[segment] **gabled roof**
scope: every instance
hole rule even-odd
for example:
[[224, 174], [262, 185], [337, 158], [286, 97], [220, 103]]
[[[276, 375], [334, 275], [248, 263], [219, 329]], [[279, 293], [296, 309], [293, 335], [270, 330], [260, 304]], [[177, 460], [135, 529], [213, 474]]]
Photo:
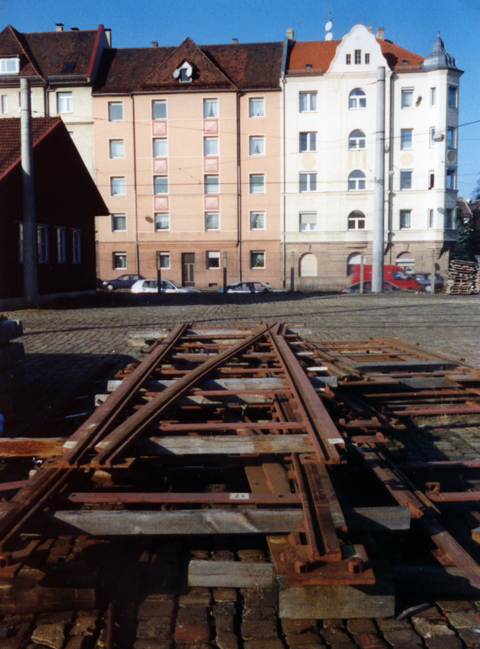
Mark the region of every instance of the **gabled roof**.
[[[83, 77], [88, 78], [92, 70], [92, 65], [103, 29], [102, 24], [95, 30], [80, 30], [64, 31], [21, 33], [8, 24], [0, 34], [0, 56], [21, 56], [21, 62], [20, 77], [39, 77], [44, 80], [56, 80]], [[69, 62], [74, 63], [73, 70], [63, 71], [64, 64]], [[12, 75], [8, 75], [10, 79]]]
[[[93, 94], [121, 94], [133, 92], [158, 91], [185, 91], [190, 87], [197, 90], [263, 89], [279, 89], [283, 46], [282, 42], [198, 46], [188, 37], [179, 47], [164, 47], [113, 49], [104, 51]], [[192, 83], [183, 83], [173, 78], [173, 73], [185, 60], [195, 68]]]
[[[290, 51], [287, 67], [287, 74], [297, 74], [301, 73], [310, 74], [313, 72], [326, 72], [334, 58], [337, 47], [343, 41], [337, 40], [330, 41], [316, 41], [294, 42]], [[424, 58], [409, 51], [401, 47], [390, 41], [376, 38], [378, 43], [390, 69], [396, 71], [418, 69]], [[304, 68], [307, 64], [311, 65], [311, 69]], [[404, 61], [408, 61], [408, 63], [401, 63]]]
[[[0, 119], [0, 181], [18, 164], [21, 162], [21, 120], [17, 118]], [[62, 121], [59, 117], [53, 118], [40, 117], [32, 120], [32, 139], [34, 147], [49, 133], [59, 125], [63, 125]]]

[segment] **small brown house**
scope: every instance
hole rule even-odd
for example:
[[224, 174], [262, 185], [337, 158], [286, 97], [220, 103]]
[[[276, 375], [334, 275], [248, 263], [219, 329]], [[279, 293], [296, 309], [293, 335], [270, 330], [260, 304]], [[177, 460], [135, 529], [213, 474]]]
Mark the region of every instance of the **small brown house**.
[[[96, 286], [95, 239], [95, 216], [109, 213], [64, 124], [59, 118], [36, 118], [32, 120], [34, 177], [38, 251], [38, 292], [40, 297], [93, 290]], [[22, 186], [20, 118], [0, 120], [0, 308], [14, 308], [22, 305], [23, 295], [23, 255]]]

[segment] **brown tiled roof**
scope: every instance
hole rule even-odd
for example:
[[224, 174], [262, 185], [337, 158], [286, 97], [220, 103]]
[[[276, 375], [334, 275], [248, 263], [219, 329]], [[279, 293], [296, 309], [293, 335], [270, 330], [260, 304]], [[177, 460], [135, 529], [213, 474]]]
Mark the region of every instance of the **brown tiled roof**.
[[[307, 64], [311, 65], [312, 71], [327, 71], [335, 55], [337, 47], [341, 43], [340, 39], [330, 41], [317, 41], [295, 42], [290, 51], [287, 69], [287, 73], [297, 73], [302, 72], [306, 74], [312, 73], [304, 68]], [[390, 69], [396, 71], [412, 69], [417, 69], [424, 58], [405, 49], [388, 40], [376, 39], [380, 46], [383, 54]], [[408, 61], [408, 64], [401, 64], [404, 60]]]
[[[249, 89], [266, 88], [279, 89], [283, 44], [279, 42], [267, 43], [197, 46], [191, 39], [187, 39], [178, 47], [165, 47], [114, 49], [104, 51], [101, 64], [94, 91], [95, 94], [112, 94], [148, 90], [168, 91], [187, 88], [224, 89], [238, 88], [244, 90]], [[195, 67], [192, 84], [181, 84], [173, 79], [173, 72], [186, 60]]]
[[[46, 80], [56, 76], [64, 78], [89, 75], [92, 56], [95, 49], [98, 33], [101, 26], [96, 30], [60, 31], [46, 32], [21, 33], [10, 26], [6, 26], [0, 34], [0, 56], [11, 55], [22, 55], [20, 76], [39, 76]], [[75, 62], [74, 70], [68, 72], [62, 72], [63, 66], [65, 62]]]
[[[20, 118], [8, 118], [0, 120], [0, 181], [15, 166], [21, 161], [21, 122]], [[63, 121], [59, 118], [51, 118], [40, 117], [32, 119], [32, 138], [34, 147], [49, 133]]]

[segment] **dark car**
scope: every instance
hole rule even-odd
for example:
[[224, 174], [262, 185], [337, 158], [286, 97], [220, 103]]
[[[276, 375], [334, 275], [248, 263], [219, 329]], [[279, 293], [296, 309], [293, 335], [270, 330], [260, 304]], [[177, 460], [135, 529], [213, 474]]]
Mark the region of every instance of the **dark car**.
[[[387, 281], [383, 281], [383, 292], [403, 291], [404, 290]], [[349, 286], [345, 287], [340, 291], [343, 293], [360, 293], [360, 283], [356, 283]], [[364, 293], [372, 293], [372, 281], [365, 281], [363, 284], [363, 289]]]
[[[429, 291], [431, 290], [431, 273], [417, 273], [413, 275], [422, 288], [422, 290]], [[444, 281], [443, 277], [439, 274], [435, 272], [435, 290], [442, 290], [444, 286]]]
[[[283, 289], [275, 289], [271, 287], [263, 282], [257, 281], [251, 281], [249, 282], [238, 282], [231, 284], [227, 286], [227, 293], [256, 293], [279, 292], [283, 292]], [[223, 292], [223, 287], [217, 291], [219, 292]]]
[[136, 281], [144, 278], [138, 274], [124, 274], [115, 279], [107, 280], [103, 281], [102, 288], [111, 291], [119, 289], [130, 289]]

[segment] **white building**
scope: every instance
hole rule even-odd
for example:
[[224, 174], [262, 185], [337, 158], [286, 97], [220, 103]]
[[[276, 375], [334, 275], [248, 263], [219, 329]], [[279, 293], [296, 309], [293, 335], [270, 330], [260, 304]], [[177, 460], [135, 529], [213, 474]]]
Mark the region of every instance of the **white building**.
[[297, 288], [338, 287], [346, 283], [350, 264], [359, 262], [361, 252], [371, 264], [372, 245], [378, 68], [385, 68], [385, 168], [384, 191], [385, 221], [384, 264], [398, 264], [411, 271], [419, 272], [431, 270], [433, 248], [440, 273], [447, 270], [450, 244], [454, 239], [456, 197], [458, 105], [460, 72], [438, 36], [431, 55], [424, 59], [384, 39], [383, 29], [378, 29], [376, 37], [365, 26], [357, 25], [340, 41], [295, 42], [291, 33], [288, 60], [283, 71], [284, 160], [283, 241], [284, 275], [288, 283], [290, 264], [294, 265]]

